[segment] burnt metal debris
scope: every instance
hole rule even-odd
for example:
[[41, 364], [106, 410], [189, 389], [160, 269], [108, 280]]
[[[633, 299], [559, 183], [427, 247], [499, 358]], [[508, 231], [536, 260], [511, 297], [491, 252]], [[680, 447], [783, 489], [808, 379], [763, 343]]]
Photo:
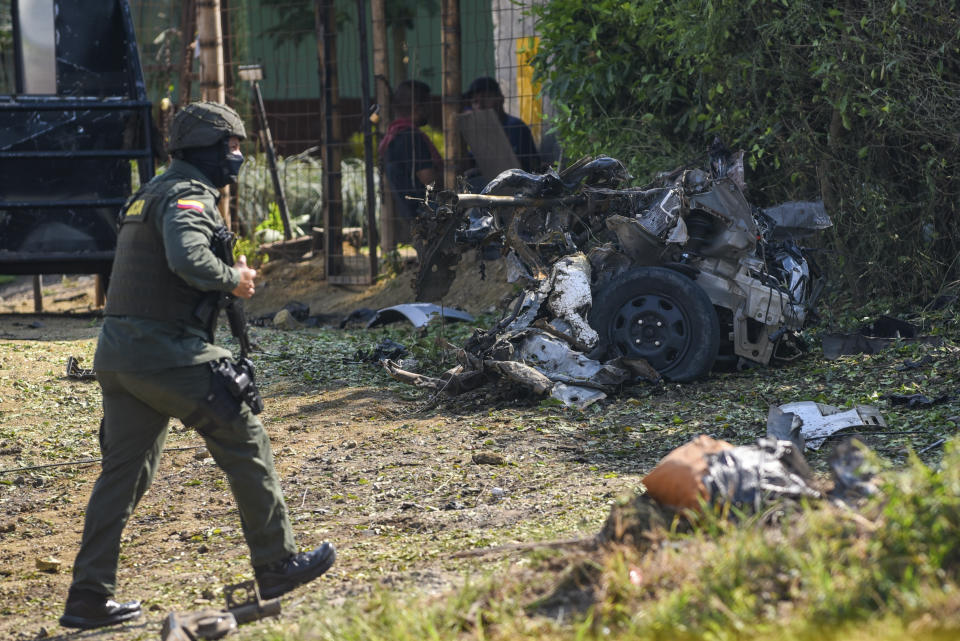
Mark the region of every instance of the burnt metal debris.
[[605, 156], [580, 161], [561, 172], [531, 174], [515, 168], [498, 175], [479, 194], [444, 192], [429, 195], [413, 237], [422, 262], [414, 285], [419, 299], [438, 299], [445, 294], [464, 247], [500, 247], [514, 276], [529, 282], [504, 318], [487, 331], [478, 330], [463, 347], [458, 368], [432, 383], [449, 392], [450, 380], [469, 374], [474, 383], [491, 375], [508, 378], [540, 394], [549, 393], [566, 403], [583, 407], [626, 382], [664, 378], [681, 383], [702, 377], [716, 366], [739, 367], [798, 357], [804, 347], [799, 332], [812, 316], [826, 281], [810, 253], [799, 240], [832, 224], [821, 202], [793, 202], [762, 210], [746, 199], [742, 151], [734, 153], [715, 140], [707, 168], [682, 168], [663, 174], [645, 188], [627, 187], [629, 176], [620, 161]]
[[96, 375], [93, 368], [84, 368], [80, 367], [78, 359], [72, 356], [69, 356], [67, 361], [66, 368], [66, 377], [69, 378], [79, 380], [96, 380]]
[[237, 626], [268, 617], [280, 617], [282, 608], [280, 598], [262, 600], [255, 581], [251, 580], [238, 584], [224, 586], [226, 609], [222, 610], [207, 609], [184, 614], [171, 611], [164, 621], [160, 634], [162, 641], [195, 641], [199, 639], [217, 639], [237, 631]]
[[869, 324], [861, 327], [856, 333], [827, 333], [822, 336], [822, 349], [826, 360], [834, 360], [844, 355], [867, 354], [874, 354], [899, 344], [926, 344], [936, 347], [943, 345], [943, 338], [939, 336], [931, 336], [919, 335], [919, 328], [910, 322], [888, 316], [881, 316]]

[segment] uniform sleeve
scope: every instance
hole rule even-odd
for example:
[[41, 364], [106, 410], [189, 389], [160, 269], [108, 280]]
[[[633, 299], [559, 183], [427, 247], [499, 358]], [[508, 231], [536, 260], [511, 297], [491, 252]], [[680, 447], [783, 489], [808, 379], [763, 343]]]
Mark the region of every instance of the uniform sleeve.
[[214, 206], [213, 199], [205, 194], [186, 194], [179, 198], [172, 198], [166, 205], [161, 223], [161, 227], [168, 267], [193, 287], [202, 291], [232, 291], [240, 282], [239, 270], [229, 266], [214, 255], [209, 245], [215, 230], [220, 224], [220, 216]]

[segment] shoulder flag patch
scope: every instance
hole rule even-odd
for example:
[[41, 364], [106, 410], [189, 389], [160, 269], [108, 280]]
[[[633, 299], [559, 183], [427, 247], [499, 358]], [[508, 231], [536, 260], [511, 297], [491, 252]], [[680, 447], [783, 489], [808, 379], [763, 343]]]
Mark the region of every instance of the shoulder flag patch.
[[204, 205], [199, 201], [193, 200], [179, 199], [177, 202], [177, 209], [190, 209], [198, 211], [204, 211]]

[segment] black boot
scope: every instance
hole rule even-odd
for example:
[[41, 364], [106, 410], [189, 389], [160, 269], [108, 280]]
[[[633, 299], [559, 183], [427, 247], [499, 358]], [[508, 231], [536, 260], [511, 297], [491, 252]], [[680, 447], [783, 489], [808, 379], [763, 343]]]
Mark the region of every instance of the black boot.
[[89, 629], [119, 624], [136, 618], [141, 615], [141, 608], [139, 600], [121, 604], [104, 595], [87, 590], [71, 588], [68, 595], [65, 611], [59, 622], [63, 627]]
[[254, 568], [256, 578], [262, 598], [269, 599], [278, 597], [292, 590], [300, 585], [310, 582], [324, 573], [333, 565], [336, 555], [335, 550], [332, 544], [325, 542], [318, 548], [310, 552], [305, 552], [292, 555], [281, 561], [265, 566]]

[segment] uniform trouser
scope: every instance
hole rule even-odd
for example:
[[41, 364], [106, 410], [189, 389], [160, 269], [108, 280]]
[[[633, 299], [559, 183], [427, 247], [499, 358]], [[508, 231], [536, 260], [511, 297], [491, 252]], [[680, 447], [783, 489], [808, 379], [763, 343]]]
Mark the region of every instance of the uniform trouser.
[[[102, 389], [104, 416], [100, 430], [100, 443], [103, 460], [101, 474], [94, 487], [87, 508], [81, 547], [74, 564], [72, 589], [82, 589], [110, 596], [115, 593], [117, 568], [122, 531], [133, 510], [152, 482], [166, 438], [169, 417], [184, 419], [195, 415], [211, 391], [213, 372], [207, 364], [187, 367], [141, 372], [98, 371], [97, 376]], [[211, 455], [226, 475], [239, 509], [242, 528], [250, 550], [251, 564], [258, 566], [280, 560], [297, 551], [274, 463], [268, 436], [261, 423], [245, 404], [240, 404], [240, 410], [231, 418], [219, 418], [199, 427]]]

